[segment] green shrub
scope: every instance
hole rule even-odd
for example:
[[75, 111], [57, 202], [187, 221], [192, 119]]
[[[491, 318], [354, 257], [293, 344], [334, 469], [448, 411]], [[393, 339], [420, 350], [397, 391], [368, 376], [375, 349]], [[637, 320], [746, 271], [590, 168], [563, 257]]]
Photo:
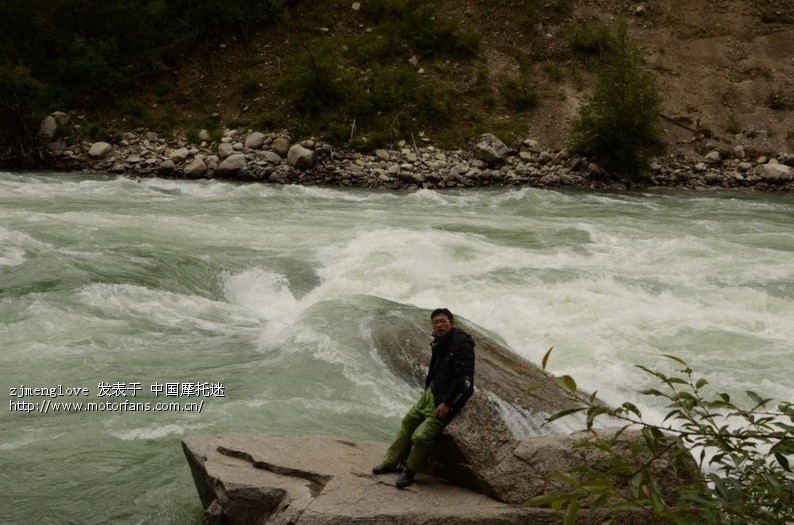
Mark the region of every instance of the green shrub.
[[[12, 141], [32, 141], [36, 130], [28, 122], [38, 120], [48, 111], [83, 105], [97, 106], [113, 100], [127, 88], [137, 85], [148, 74], [161, 71], [178, 62], [191, 47], [233, 32], [241, 34], [246, 42], [251, 31], [274, 20], [284, 8], [285, 0], [204, 0], [198, 3], [164, 0], [142, 0], [138, 2], [111, 0], [92, 2], [85, 0], [51, 0], [47, 2], [29, 2], [22, 0], [4, 0], [0, 5], [0, 63], [0, 83], [0, 126], [4, 130], [0, 136], [0, 148]], [[18, 88], [23, 81], [28, 83], [27, 94], [20, 98]], [[163, 104], [168, 93], [155, 89], [156, 96]], [[19, 71], [25, 71], [26, 81]]]
[[266, 130], [270, 130], [272, 131], [284, 127], [284, 118], [281, 112], [273, 110], [267, 110], [256, 116], [254, 120], [254, 127], [257, 129]]
[[219, 142], [223, 136], [222, 122], [219, 115], [215, 114], [208, 116], [190, 118], [183, 123], [186, 135], [189, 140], [196, 144], [202, 143], [199, 135], [201, 130], [206, 130], [210, 136], [210, 142]]
[[401, 54], [412, 54], [426, 58], [447, 56], [459, 58], [470, 58], [476, 56], [479, 46], [479, 40], [473, 32], [461, 32], [453, 21], [434, 16], [438, 0], [423, 0], [417, 3], [404, 0], [372, 0], [362, 5], [362, 13], [372, 23], [377, 25], [375, 32], [367, 38], [361, 37], [365, 43], [364, 50], [357, 52], [365, 55], [369, 54], [371, 58], [393, 56]]
[[0, 155], [4, 154], [6, 147], [17, 146], [23, 137], [31, 136], [36, 133], [39, 124], [45, 113], [46, 100], [49, 95], [49, 88], [34, 78], [28, 68], [20, 65], [12, 66], [7, 63], [0, 62]]
[[261, 79], [257, 75], [250, 72], [246, 72], [241, 79], [240, 86], [240, 92], [243, 97], [251, 97], [257, 94], [261, 88]]
[[[551, 415], [550, 421], [578, 413], [586, 415], [586, 429], [594, 436], [580, 443], [582, 447], [598, 450], [607, 458], [609, 468], [582, 465], [574, 471], [559, 474], [559, 479], [571, 487], [568, 493], [541, 495], [526, 503], [531, 506], [550, 506], [566, 512], [565, 523], [573, 523], [582, 504], [589, 504], [591, 510], [605, 509], [609, 517], [617, 520], [624, 512], [633, 512], [632, 523], [649, 521], [685, 525], [790, 525], [794, 519], [794, 478], [789, 459], [794, 453], [794, 405], [789, 402], [774, 403], [752, 391], [745, 392], [750, 403], [742, 406], [727, 393], [708, 394], [709, 381], [695, 377], [692, 370], [680, 357], [665, 356], [683, 367], [678, 375], [669, 376], [642, 366], [638, 367], [655, 378], [659, 386], [640, 392], [664, 401], [669, 411], [661, 425], [645, 421], [639, 408], [634, 403], [626, 402], [616, 408], [605, 407], [593, 396], [584, 396], [577, 389], [574, 379], [569, 376], [560, 376], [556, 381], [576, 407]], [[686, 464], [694, 458], [703, 473], [704, 483], [691, 483], [682, 475], [682, 483], [662, 491], [663, 484], [654, 472], [654, 464], [668, 456], [673, 464]], [[632, 458], [646, 458], [639, 467], [618, 452], [616, 439], [628, 428], [638, 428], [644, 440], [632, 446]], [[604, 438], [594, 431], [595, 421], [605, 417], [622, 425], [615, 438]], [[544, 370], [550, 354], [550, 349], [542, 361]]]
[[563, 76], [561, 70], [559, 66], [556, 62], [548, 62], [543, 64], [542, 69], [549, 79], [553, 81], [557, 82], [561, 81]]
[[132, 100], [125, 100], [120, 106], [119, 111], [121, 115], [131, 127], [142, 127], [147, 125], [149, 121], [148, 111], [144, 105], [139, 102]]
[[741, 125], [738, 119], [734, 114], [730, 114], [727, 121], [726, 126], [726, 131], [729, 133], [734, 135], [740, 133], [741, 129]]
[[507, 107], [513, 111], [523, 111], [531, 109], [538, 105], [538, 97], [534, 85], [522, 76], [508, 79], [503, 86], [503, 95]]
[[569, 45], [574, 52], [587, 55], [599, 55], [603, 52], [609, 49], [612, 44], [612, 36], [607, 28], [597, 25], [593, 25], [583, 21], [579, 20], [571, 28], [568, 38]]
[[786, 110], [794, 107], [794, 101], [790, 101], [786, 93], [781, 89], [778, 88], [771, 90], [767, 97], [767, 104], [770, 109], [777, 110]]
[[661, 144], [658, 121], [660, 98], [653, 75], [643, 70], [639, 51], [628, 42], [626, 23], [621, 21], [611, 45], [602, 55], [597, 70], [597, 77], [594, 93], [581, 108], [574, 126], [572, 145], [573, 150], [601, 163], [604, 168], [613, 172], [638, 175], [646, 169], [650, 153]]
[[306, 50], [302, 55], [298, 56], [295, 63], [286, 67], [280, 87], [281, 92], [290, 97], [296, 110], [303, 115], [315, 115], [328, 108], [336, 106], [345, 100], [347, 89], [354, 84], [349, 74], [340, 67], [339, 57], [330, 49], [324, 47], [316, 50]]

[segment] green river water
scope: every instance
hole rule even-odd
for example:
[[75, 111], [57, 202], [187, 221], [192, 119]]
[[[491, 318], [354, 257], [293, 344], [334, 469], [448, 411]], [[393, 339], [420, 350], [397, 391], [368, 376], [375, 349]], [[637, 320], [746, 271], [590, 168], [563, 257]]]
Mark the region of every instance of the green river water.
[[[653, 417], [662, 410], [634, 392], [652, 383], [634, 364], [664, 369], [666, 352], [684, 358], [717, 389], [739, 395], [749, 388], [779, 400], [794, 399], [794, 378], [790, 363], [794, 333], [794, 195], [729, 193], [584, 193], [526, 189], [404, 193], [150, 179], [140, 181], [99, 175], [0, 173], [0, 380], [7, 403], [0, 413], [0, 524], [199, 524], [202, 510], [179, 441], [185, 435], [231, 431], [278, 435], [329, 435], [387, 442], [416, 394], [388, 373], [373, 346], [367, 322], [370, 312], [396, 303], [424, 308], [444, 307], [500, 336], [514, 351], [535, 362], [553, 345], [552, 372], [572, 374], [583, 388], [597, 391], [608, 402], [631, 400]], [[147, 411], [129, 409], [136, 403], [172, 403]], [[66, 406], [64, 402], [95, 402], [96, 410]]]

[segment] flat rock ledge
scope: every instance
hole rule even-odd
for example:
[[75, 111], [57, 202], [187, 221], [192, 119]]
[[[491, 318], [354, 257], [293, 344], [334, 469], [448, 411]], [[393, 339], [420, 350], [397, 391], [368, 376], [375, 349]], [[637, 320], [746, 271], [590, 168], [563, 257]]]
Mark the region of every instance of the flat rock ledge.
[[387, 444], [371, 442], [354, 442], [328, 437], [270, 437], [236, 434], [186, 437], [182, 443], [205, 512], [204, 523], [210, 525], [426, 525], [435, 524], [456, 525], [503, 525], [513, 524], [532, 525], [559, 524], [560, 515], [550, 510], [506, 504], [426, 474], [418, 475], [416, 484], [402, 491], [393, 485], [398, 474], [375, 476], [370, 471], [384, 456]]

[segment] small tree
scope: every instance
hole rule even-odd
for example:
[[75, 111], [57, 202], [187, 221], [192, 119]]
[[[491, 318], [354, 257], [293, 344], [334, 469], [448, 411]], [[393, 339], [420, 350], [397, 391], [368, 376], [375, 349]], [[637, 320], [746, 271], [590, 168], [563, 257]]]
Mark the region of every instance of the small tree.
[[620, 21], [615, 35], [608, 39], [608, 45], [602, 50], [598, 67], [595, 89], [591, 99], [584, 104], [574, 125], [574, 131], [572, 149], [600, 162], [607, 171], [637, 175], [646, 169], [650, 152], [661, 144], [658, 125], [660, 99], [654, 77], [642, 69], [642, 62], [639, 50], [628, 41], [626, 21]]
[[[694, 377], [688, 365], [677, 356], [665, 356], [684, 367], [678, 376], [669, 376], [642, 366], [638, 367], [657, 379], [661, 386], [640, 393], [666, 400], [669, 411], [661, 425], [644, 421], [640, 409], [629, 401], [616, 408], [605, 407], [592, 395], [586, 398], [577, 389], [575, 381], [569, 376], [560, 376], [557, 381], [577, 406], [550, 416], [550, 421], [575, 413], [586, 414], [586, 428], [594, 436], [579, 445], [604, 452], [608, 458], [609, 467], [605, 470], [582, 465], [573, 471], [559, 474], [559, 478], [572, 488], [568, 493], [538, 496], [526, 503], [531, 506], [549, 505], [560, 510], [566, 509], [564, 524], [573, 523], [582, 503], [589, 503], [591, 510], [602, 508], [611, 519], [605, 523], [622, 523], [621, 514], [628, 512], [645, 514], [648, 521], [684, 525], [789, 525], [794, 523], [794, 478], [788, 458], [794, 453], [794, 404], [783, 401], [773, 408], [773, 401], [748, 390], [749, 407], [742, 406], [726, 393], [708, 394], [708, 380]], [[660, 481], [654, 473], [653, 464], [671, 454], [688, 454], [694, 452], [705, 482], [693, 484], [685, 481], [671, 491], [664, 492]], [[616, 451], [619, 435], [629, 427], [639, 428], [644, 439], [632, 448], [633, 458], [649, 458], [639, 466]], [[594, 429], [594, 421], [604, 415], [622, 422], [623, 428], [615, 435], [601, 436]], [[544, 370], [549, 357], [550, 349], [543, 360]]]

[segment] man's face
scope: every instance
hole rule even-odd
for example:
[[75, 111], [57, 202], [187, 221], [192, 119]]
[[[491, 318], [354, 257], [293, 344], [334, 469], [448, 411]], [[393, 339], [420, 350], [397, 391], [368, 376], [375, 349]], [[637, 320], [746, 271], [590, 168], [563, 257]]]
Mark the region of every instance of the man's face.
[[431, 319], [433, 328], [433, 332], [436, 337], [442, 337], [448, 333], [453, 327], [453, 323], [443, 314], [439, 314]]

